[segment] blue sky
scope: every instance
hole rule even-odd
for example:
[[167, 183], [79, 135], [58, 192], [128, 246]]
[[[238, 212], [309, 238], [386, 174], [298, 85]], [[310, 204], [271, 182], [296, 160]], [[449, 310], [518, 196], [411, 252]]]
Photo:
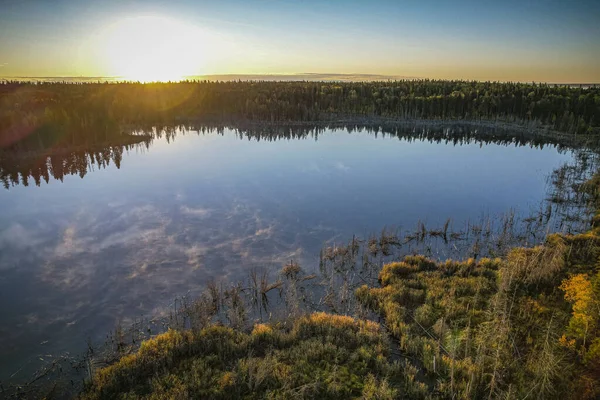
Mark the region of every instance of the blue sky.
[[[121, 65], [128, 63], [126, 49], [109, 55], [99, 50], [107, 46], [118, 47], [120, 42], [114, 38], [110, 44], [102, 43], [110, 27], [122, 21], [150, 15], [169, 19], [169, 24], [141, 28], [158, 33], [165, 27], [172, 31], [175, 23], [201, 30], [200, 40], [208, 45], [201, 46], [203, 62], [197, 65], [185, 58], [189, 65], [185, 72], [189, 74], [224, 74], [357, 73], [415, 77], [566, 82], [600, 82], [600, 1], [452, 1], [227, 1], [149, 1], [5, 0], [0, 2], [0, 76], [102, 76], [120, 74], [110, 58], [121, 57]], [[139, 23], [119, 31], [120, 38], [132, 31], [139, 32]], [[142, 34], [131, 38], [128, 43], [135, 47], [136, 40], [144, 40]], [[188, 40], [182, 48], [194, 51], [194, 42]], [[161, 71], [170, 69], [172, 64], [164, 64]], [[163, 58], [173, 57], [173, 53], [165, 53]], [[171, 34], [169, 40], [177, 40], [178, 36]]]

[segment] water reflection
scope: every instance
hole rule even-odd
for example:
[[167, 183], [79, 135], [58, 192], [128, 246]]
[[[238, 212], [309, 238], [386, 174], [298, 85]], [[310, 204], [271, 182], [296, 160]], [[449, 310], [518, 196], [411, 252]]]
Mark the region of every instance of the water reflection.
[[[366, 238], [385, 227], [395, 227], [401, 234], [402, 252], [424, 252], [434, 257], [461, 257], [498, 251], [478, 240], [526, 223], [526, 235], [513, 237], [526, 245], [543, 240], [540, 232], [574, 229], [583, 222], [574, 220], [563, 226], [555, 205], [549, 215], [545, 199], [552, 196], [545, 178], [565, 163], [579, 166], [582, 153], [555, 142], [521, 136], [498, 130], [476, 132], [466, 128], [373, 128], [351, 125], [347, 130], [305, 126], [227, 127], [175, 127], [140, 131], [142, 142], [57, 154], [48, 149], [29, 163], [3, 160], [0, 167], [10, 190], [0, 191], [0, 284], [0, 303], [12, 305], [0, 311], [0, 379], [10, 376], [23, 365], [35, 365], [41, 356], [85, 348], [86, 338], [101, 339], [119, 320], [158, 314], [175, 296], [199, 291], [211, 280], [234, 281], [245, 278], [251, 268], [277, 268], [293, 259], [310, 271], [318, 266], [321, 247], [348, 242], [354, 234]], [[567, 189], [587, 174], [574, 175], [567, 170], [551, 178]], [[420, 237], [440, 235], [437, 242], [423, 241]], [[589, 160], [584, 169], [590, 171], [596, 165]], [[443, 230], [450, 217], [445, 242]]]
[[461, 145], [477, 143], [482, 146], [489, 144], [508, 146], [523, 146], [542, 149], [546, 146], [556, 147], [559, 151], [583, 145], [570, 137], [560, 137], [538, 136], [512, 132], [502, 128], [486, 128], [474, 129], [474, 127], [457, 125], [451, 126], [372, 125], [338, 124], [315, 125], [239, 125], [228, 127], [223, 125], [177, 126], [166, 126], [147, 129], [138, 129], [135, 135], [126, 134], [114, 135], [108, 145], [104, 136], [101, 144], [92, 142], [85, 145], [69, 144], [67, 137], [59, 147], [44, 146], [40, 147], [39, 143], [24, 142], [3, 150], [0, 154], [0, 179], [6, 189], [19, 184], [26, 186], [33, 184], [40, 186], [42, 181], [48, 183], [51, 178], [62, 181], [66, 175], [77, 175], [83, 179], [89, 171], [106, 168], [112, 163], [119, 169], [123, 158], [123, 153], [148, 149], [154, 141], [164, 139], [168, 143], [175, 140], [182, 132], [195, 132], [200, 135], [213, 134], [223, 135], [226, 130], [233, 130], [238, 138], [259, 141], [268, 141], [300, 139], [318, 140], [319, 136], [332, 129], [343, 129], [349, 132], [366, 132], [375, 136], [393, 137], [406, 141], [426, 141], [430, 143]]
[[106, 168], [112, 163], [120, 169], [123, 153], [135, 149], [144, 149], [152, 140], [149, 138], [140, 143], [120, 145], [110, 145], [96, 149], [75, 150], [71, 151], [67, 149], [57, 153], [46, 155], [47, 151], [36, 153], [19, 154], [18, 152], [6, 153], [0, 162], [0, 179], [6, 189], [16, 185], [28, 186], [33, 182], [37, 187], [41, 185], [42, 180], [47, 184], [51, 178], [62, 181], [66, 175], [77, 175], [83, 179], [89, 171]]

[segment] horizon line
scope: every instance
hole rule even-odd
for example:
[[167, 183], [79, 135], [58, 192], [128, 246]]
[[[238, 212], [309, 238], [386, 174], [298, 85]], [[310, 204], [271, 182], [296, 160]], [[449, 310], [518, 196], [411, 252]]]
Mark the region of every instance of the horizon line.
[[[233, 80], [241, 80], [245, 81], [260, 80], [255, 78], [265, 77], [278, 78], [298, 78], [299, 81], [303, 77], [310, 78], [315, 81], [345, 81], [349, 82], [372, 81], [398, 81], [421, 80], [444, 81], [486, 82], [509, 83], [525, 83], [540, 84], [563, 85], [600, 85], [600, 82], [581, 82], [569, 81], [559, 82], [519, 80], [489, 80], [454, 78], [433, 78], [383, 74], [355, 73], [334, 73], [301, 72], [297, 73], [247, 73], [205, 74], [183, 75], [180, 80], [162, 81], [149, 81], [143, 83], [169, 82], [174, 83], [201, 78], [217, 78], [221, 77]], [[30, 79], [49, 80], [65, 79], [94, 80], [118, 80], [124, 82], [138, 82], [141, 80], [129, 79], [123, 76], [96, 76], [74, 75], [37, 76], [19, 75], [12, 75], [10, 76], [0, 76], [0, 80]], [[332, 79], [335, 77], [345, 78], [347, 79]], [[354, 77], [363, 79], [350, 79]], [[283, 79], [279, 82], [284, 82], [287, 80]]]

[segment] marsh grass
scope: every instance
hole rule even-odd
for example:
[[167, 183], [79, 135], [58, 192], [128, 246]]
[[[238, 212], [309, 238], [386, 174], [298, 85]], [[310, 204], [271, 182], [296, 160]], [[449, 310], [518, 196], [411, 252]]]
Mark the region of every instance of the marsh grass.
[[[379, 274], [379, 285], [363, 285], [355, 291], [360, 302], [383, 318], [385, 326], [398, 343], [400, 351], [415, 358], [425, 374], [437, 380], [430, 392], [438, 393], [444, 398], [526, 398], [534, 394], [539, 398], [596, 398], [600, 393], [600, 386], [592, 383], [600, 365], [600, 354], [590, 343], [600, 343], [600, 329], [588, 327], [598, 309], [587, 308], [585, 312], [581, 302], [570, 311], [567, 301], [573, 301], [561, 291], [566, 287], [575, 293], [586, 281], [589, 287], [598, 287], [600, 281], [587, 278], [591, 274], [597, 274], [597, 261], [600, 255], [598, 228], [592, 223], [592, 231], [574, 234], [549, 234], [543, 244], [531, 248], [513, 247], [501, 258], [469, 259], [465, 261], [435, 261], [422, 256], [408, 256], [401, 260], [386, 263]], [[514, 233], [516, 225], [513, 213], [502, 219], [500, 237], [502, 241]], [[600, 206], [596, 193], [599, 180], [595, 177], [581, 185], [592, 195], [591, 203], [595, 209]], [[600, 304], [600, 296], [585, 288], [585, 304]], [[476, 226], [467, 234], [480, 238], [481, 230]], [[534, 223], [548, 217], [527, 219], [526, 223]], [[594, 352], [594, 357], [581, 357], [588, 351]]]
[[144, 398], [187, 398], [192, 397], [215, 398], [347, 398], [352, 397], [392, 399], [403, 393], [424, 395], [421, 387], [415, 384], [400, 365], [388, 362], [389, 341], [377, 324], [348, 317], [321, 313], [314, 313], [299, 318], [287, 329], [274, 325], [256, 324], [250, 333], [242, 333], [231, 328], [215, 326], [196, 332], [171, 330], [145, 342], [135, 354], [123, 358], [117, 363], [97, 373], [93, 382], [86, 389], [83, 399]]

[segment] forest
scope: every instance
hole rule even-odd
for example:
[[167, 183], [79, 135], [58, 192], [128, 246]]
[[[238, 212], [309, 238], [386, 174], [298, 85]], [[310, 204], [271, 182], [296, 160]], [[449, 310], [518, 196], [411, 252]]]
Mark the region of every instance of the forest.
[[411, 80], [379, 82], [285, 82], [243, 81], [225, 82], [191, 81], [143, 84], [137, 82], [103, 83], [25, 82], [4, 80], [0, 82], [0, 147], [21, 150], [114, 141], [134, 131], [183, 123], [214, 121], [225, 123], [240, 121], [277, 122], [297, 122], [333, 121], [348, 118], [375, 118], [379, 121], [398, 120], [482, 121], [576, 134], [600, 134], [600, 87], [579, 87], [538, 84], [463, 81]]

